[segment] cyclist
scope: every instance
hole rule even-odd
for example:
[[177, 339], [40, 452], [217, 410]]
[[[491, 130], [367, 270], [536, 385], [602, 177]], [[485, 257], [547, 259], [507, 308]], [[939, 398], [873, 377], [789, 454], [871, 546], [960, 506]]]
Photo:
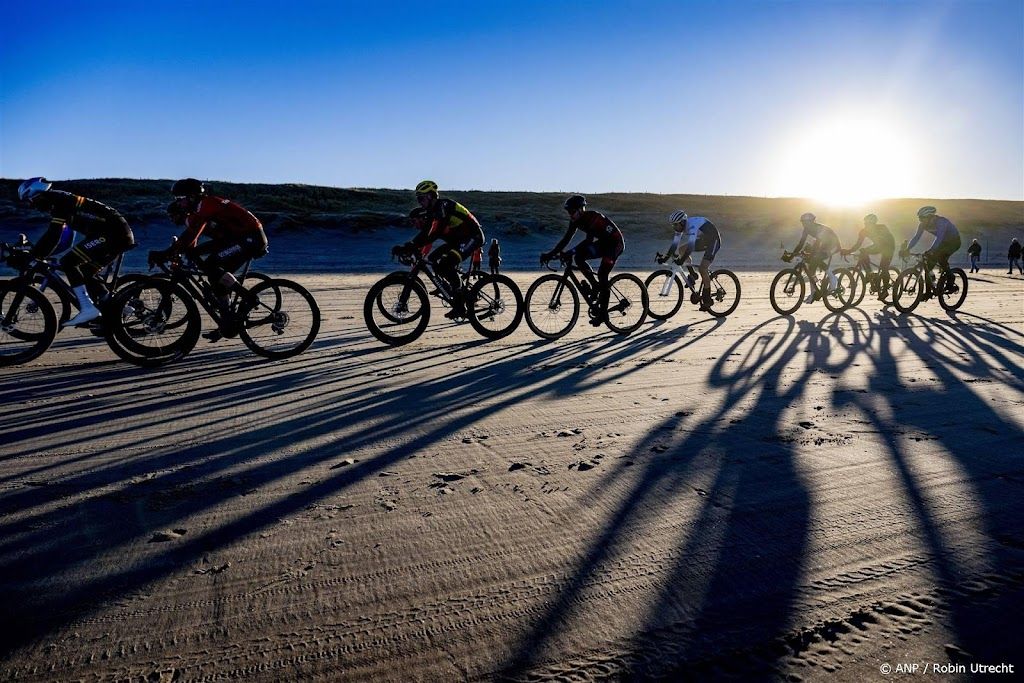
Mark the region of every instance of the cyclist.
[[679, 265], [683, 265], [688, 257], [694, 252], [704, 252], [699, 267], [701, 282], [701, 298], [700, 311], [707, 311], [711, 308], [709, 268], [721, 246], [721, 238], [717, 227], [707, 218], [696, 216], [690, 217], [683, 210], [678, 210], [669, 215], [669, 222], [674, 228], [675, 234], [667, 254], [657, 261], [663, 264], [676, 253], [685, 235], [688, 241], [676, 261]]
[[979, 264], [982, 247], [977, 239], [973, 239], [971, 244], [968, 248], [967, 253], [969, 254], [971, 261], [971, 273], [980, 272]]
[[[906, 255], [918, 242], [925, 231], [934, 234], [934, 239], [931, 245], [924, 253], [924, 262], [929, 275], [926, 279], [926, 288], [924, 299], [930, 298], [933, 294], [930, 274], [932, 269], [938, 264], [942, 275], [949, 270], [949, 257], [960, 249], [961, 241], [959, 232], [953, 223], [946, 218], [938, 215], [936, 207], [932, 206], [924, 206], [918, 210], [919, 225], [916, 233], [909, 243], [905, 242], [901, 251], [901, 255]], [[948, 284], [953, 285], [953, 280]]]
[[129, 225], [122, 215], [111, 207], [94, 200], [67, 192], [52, 189], [52, 183], [41, 177], [25, 180], [18, 188], [19, 198], [38, 210], [50, 213], [51, 219], [47, 230], [30, 251], [31, 259], [46, 259], [59, 247], [68, 248], [76, 232], [81, 233], [85, 238], [60, 258], [60, 264], [78, 299], [79, 313], [66, 322], [64, 326], [78, 326], [96, 319], [100, 314], [87, 289], [86, 283], [122, 253], [135, 247], [134, 235]]
[[490, 271], [492, 275], [497, 275], [501, 264], [500, 247], [499, 242], [497, 238], [493, 238], [488, 253]]
[[439, 197], [437, 182], [425, 179], [415, 187], [416, 200], [424, 211], [424, 227], [411, 241], [395, 249], [399, 251], [414, 251], [440, 239], [442, 245], [432, 250], [427, 258], [439, 275], [449, 284], [453, 298], [453, 309], [445, 316], [452, 320], [466, 316], [466, 303], [458, 268], [464, 260], [472, 255], [484, 242], [484, 235], [480, 223], [468, 209], [452, 199]]
[[[251, 259], [258, 259], [268, 253], [268, 241], [261, 222], [250, 212], [234, 201], [208, 194], [205, 185], [197, 179], [185, 178], [175, 182], [170, 190], [175, 199], [168, 208], [168, 214], [174, 224], [186, 227], [178, 239], [167, 250], [150, 252], [150, 261], [171, 259], [183, 252], [188, 254], [208, 277], [222, 309], [227, 310], [231, 290], [239, 284], [234, 273]], [[229, 324], [223, 328], [206, 333], [204, 337], [211, 341], [216, 341], [235, 332]], [[200, 245], [198, 239], [203, 235], [209, 239]]]
[[541, 262], [546, 263], [561, 252], [578, 230], [582, 230], [587, 237], [564, 254], [572, 256], [576, 265], [589, 281], [593, 281], [594, 272], [586, 261], [601, 258], [601, 263], [597, 274], [598, 292], [598, 306], [590, 321], [592, 325], [599, 326], [606, 321], [610, 293], [608, 284], [609, 275], [617, 260], [624, 250], [624, 239], [621, 231], [615, 223], [600, 212], [588, 210], [585, 197], [579, 194], [568, 197], [562, 205], [569, 215], [570, 223], [566, 233], [552, 250], [541, 255]]
[[863, 250], [865, 254], [880, 254], [879, 272], [876, 283], [877, 299], [883, 299], [890, 284], [888, 270], [891, 264], [895, 250], [895, 241], [893, 235], [886, 225], [878, 223], [878, 217], [874, 214], [869, 214], [864, 217], [864, 227], [859, 233], [856, 243], [848, 248], [839, 250], [842, 255], [846, 256], [857, 250], [866, 238], [871, 240], [871, 246]]
[[833, 230], [829, 227], [817, 222], [816, 216], [812, 213], [808, 212], [801, 215], [800, 220], [803, 230], [799, 242], [789, 254], [797, 254], [802, 250], [808, 238], [812, 238], [816, 241], [807, 262], [808, 274], [811, 284], [810, 291], [804, 303], [811, 303], [825, 294], [816, 284], [815, 271], [818, 266], [824, 267], [828, 278], [830, 292], [838, 288], [838, 280], [831, 268], [831, 257], [841, 249], [839, 239]]

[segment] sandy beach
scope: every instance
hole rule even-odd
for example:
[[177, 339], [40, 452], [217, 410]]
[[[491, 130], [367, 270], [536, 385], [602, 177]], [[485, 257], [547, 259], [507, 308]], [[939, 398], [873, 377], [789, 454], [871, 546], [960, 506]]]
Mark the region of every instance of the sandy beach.
[[[742, 272], [743, 301], [730, 319], [711, 319], [688, 304], [669, 322], [648, 322], [628, 338], [581, 323], [559, 342], [539, 341], [525, 324], [507, 338], [492, 343], [435, 312], [424, 336], [411, 345], [389, 349], [370, 336], [361, 317], [364, 293], [380, 275], [298, 275], [324, 312], [320, 336], [309, 351], [289, 361], [269, 362], [254, 356], [237, 339], [202, 345], [180, 363], [149, 371], [120, 362], [102, 341], [78, 331], [63, 332], [48, 353], [29, 365], [0, 369], [0, 585], [3, 597], [1, 677], [11, 680], [586, 680], [627, 678], [862, 681], [907, 679], [899, 664], [953, 665], [964, 670], [918, 669], [913, 681], [969, 679], [972, 665], [1024, 664], [1024, 281], [996, 270], [972, 277], [967, 303], [954, 315], [930, 300], [905, 317], [872, 302], [836, 316], [816, 302], [783, 319], [768, 305], [769, 272]], [[513, 273], [523, 291], [537, 274]]]

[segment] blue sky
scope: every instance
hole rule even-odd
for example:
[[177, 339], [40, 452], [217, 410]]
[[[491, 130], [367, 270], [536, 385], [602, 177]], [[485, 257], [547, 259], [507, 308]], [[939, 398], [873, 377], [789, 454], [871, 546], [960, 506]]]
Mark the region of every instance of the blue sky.
[[805, 196], [847, 189], [875, 178], [865, 192], [895, 196], [1024, 198], [1024, 4], [1020, 0], [953, 2], [431, 2], [110, 2], [106, 1], [8, 4], [0, 33], [0, 175], [6, 177], [197, 177], [232, 181], [285, 182], [371, 187], [410, 187], [425, 176], [454, 189], [629, 191]]

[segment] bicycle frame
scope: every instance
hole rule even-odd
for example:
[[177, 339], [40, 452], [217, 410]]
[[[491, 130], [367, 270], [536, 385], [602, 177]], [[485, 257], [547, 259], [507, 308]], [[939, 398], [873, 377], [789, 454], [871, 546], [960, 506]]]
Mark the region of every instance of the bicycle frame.
[[[159, 268], [170, 277], [171, 281], [182, 286], [203, 308], [218, 325], [224, 322], [224, 314], [206, 274], [193, 262], [186, 260], [175, 266], [169, 266], [165, 264], [158, 264]], [[232, 290], [230, 294], [228, 310], [233, 313], [237, 308], [239, 293]], [[238, 281], [244, 281], [252, 262], [251, 258], [246, 261]]]
[[[21, 276], [32, 280], [34, 275], [41, 275], [43, 279], [38, 286], [39, 291], [45, 292], [48, 287], [58, 292], [62, 299], [66, 299], [78, 308], [79, 304], [78, 298], [70, 284], [61, 275], [63, 271], [56, 262], [49, 260], [43, 260], [35, 267], [27, 271]], [[124, 253], [118, 255], [116, 259], [93, 278], [95, 282], [102, 286], [105, 290], [105, 295], [112, 293], [117, 287], [120, 276]]]

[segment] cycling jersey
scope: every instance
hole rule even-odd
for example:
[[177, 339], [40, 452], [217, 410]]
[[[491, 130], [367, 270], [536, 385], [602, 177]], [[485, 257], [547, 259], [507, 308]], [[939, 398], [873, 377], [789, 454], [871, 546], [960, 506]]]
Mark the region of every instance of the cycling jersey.
[[480, 223], [468, 209], [456, 201], [446, 198], [438, 198], [432, 207], [427, 210], [427, 220], [430, 221], [429, 228], [416, 236], [413, 241], [414, 245], [421, 247], [424, 243], [440, 239], [451, 245], [463, 244], [479, 236], [482, 245], [482, 228]]
[[704, 217], [695, 216], [687, 219], [685, 223], [677, 225], [674, 237], [668, 253], [668, 258], [675, 254], [685, 235], [687, 239], [687, 246], [686, 255], [696, 252], [705, 252], [705, 257], [712, 261], [721, 245], [720, 233], [715, 225]]
[[839, 249], [840, 244], [838, 238], [833, 230], [829, 227], [816, 222], [809, 226], [805, 226], [799, 242], [792, 252], [796, 253], [801, 251], [808, 237], [814, 237], [817, 243], [815, 251], [819, 253], [823, 253], [829, 256]]
[[891, 255], [895, 248], [895, 242], [892, 234], [888, 227], [882, 224], [877, 224], [870, 228], [866, 227], [860, 231], [856, 243], [846, 251], [852, 252], [859, 248], [866, 238], [871, 240], [873, 246], [878, 248], [878, 253], [887, 253]]
[[207, 196], [202, 198], [195, 210], [189, 213], [185, 220], [185, 230], [173, 249], [188, 248], [196, 248], [199, 237], [204, 234], [214, 240], [224, 242], [238, 242], [258, 231], [263, 232], [263, 225], [253, 214], [235, 202], [215, 196]]
[[62, 244], [62, 238], [68, 235], [65, 227], [81, 234], [86, 238], [85, 242], [100, 240], [110, 249], [119, 253], [134, 246], [134, 237], [130, 227], [122, 215], [114, 209], [100, 202], [63, 191], [49, 190], [37, 196], [33, 201], [33, 207], [51, 214], [50, 224], [46, 232], [33, 248], [32, 253], [35, 258], [44, 258], [52, 254], [55, 248]]
[[576, 221], [571, 221], [567, 231], [556, 247], [551, 252], [558, 253], [562, 251], [578, 230], [583, 231], [586, 236], [586, 240], [595, 243], [599, 253], [604, 257], [609, 257], [616, 252], [621, 253], [624, 243], [622, 233], [615, 223], [600, 212], [589, 210], [584, 210]]
[[953, 223], [944, 217], [937, 215], [927, 228], [924, 223], [920, 223], [916, 233], [907, 246], [908, 251], [914, 247], [926, 231], [934, 235], [934, 241], [928, 249], [929, 251], [934, 250], [944, 245], [947, 250], [952, 247], [955, 241], [956, 247], [952, 250], [954, 251], [960, 247], [960, 236], [959, 232]]

